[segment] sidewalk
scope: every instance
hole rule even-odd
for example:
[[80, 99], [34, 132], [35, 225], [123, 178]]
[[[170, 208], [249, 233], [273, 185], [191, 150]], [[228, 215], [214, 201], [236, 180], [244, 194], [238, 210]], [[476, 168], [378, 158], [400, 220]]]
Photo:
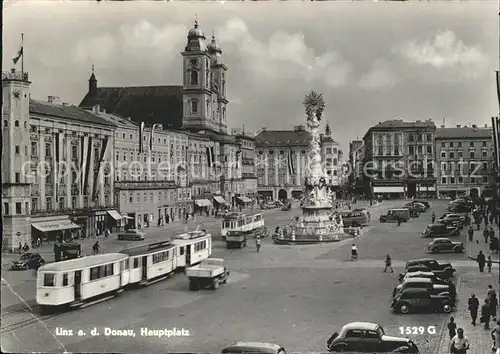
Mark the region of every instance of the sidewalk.
[[[500, 259], [499, 254], [491, 252], [489, 248], [489, 244], [485, 243], [483, 235], [484, 227], [484, 223], [481, 227], [481, 230], [474, 230], [473, 242], [470, 242], [467, 234], [467, 243], [466, 249], [468, 258], [473, 260], [477, 260], [477, 256], [480, 250], [486, 256], [486, 260], [490, 255], [492, 258], [492, 262], [496, 263], [500, 263]], [[494, 228], [496, 237], [499, 235], [499, 230], [495, 225]], [[463, 229], [466, 234], [468, 229]]]
[[[477, 354], [492, 353], [491, 349], [493, 344], [490, 334], [490, 330], [484, 329], [484, 325], [478, 324], [474, 327], [471, 323], [470, 314], [468, 310], [468, 299], [474, 292], [480, 303], [480, 307], [484, 302], [489, 283], [494, 286], [497, 293], [499, 293], [498, 284], [498, 268], [490, 274], [486, 273], [482, 274], [478, 272], [468, 272], [460, 276], [457, 285], [457, 294], [459, 300], [456, 311], [450, 315], [454, 318], [458, 328], [463, 328], [465, 336], [468, 337], [470, 344], [470, 349], [466, 354]], [[439, 348], [438, 354], [448, 354], [450, 339], [448, 333], [447, 327], [444, 328]], [[489, 327], [493, 328], [494, 324], [492, 320]], [[449, 316], [447, 316], [446, 325], [449, 321]], [[478, 319], [479, 323], [480, 312], [479, 308]]]

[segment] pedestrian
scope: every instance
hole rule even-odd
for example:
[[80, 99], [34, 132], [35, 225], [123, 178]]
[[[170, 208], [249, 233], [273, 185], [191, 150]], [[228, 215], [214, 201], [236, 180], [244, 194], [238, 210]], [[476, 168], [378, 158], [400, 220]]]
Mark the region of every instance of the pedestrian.
[[99, 253], [100, 248], [99, 241], [95, 241], [97, 242], [93, 245], [93, 255], [95, 255]]
[[260, 236], [257, 236], [256, 241], [256, 246], [257, 252], [260, 252], [261, 242]]
[[490, 232], [488, 227], [485, 227], [484, 231], [483, 232], [483, 236], [486, 244], [488, 244], [488, 240], [490, 235]]
[[468, 338], [464, 336], [464, 332], [463, 328], [458, 328], [457, 333], [451, 340], [450, 345], [450, 353], [455, 354], [466, 354], [467, 350], [469, 350], [470, 347]]
[[471, 323], [474, 327], [476, 324], [479, 306], [479, 301], [475, 296], [475, 294], [471, 294], [470, 298], [468, 300], [468, 309], [470, 313], [472, 321]]
[[435, 223], [436, 217], [436, 215], [433, 211], [431, 218], [433, 225]]
[[453, 338], [456, 334], [457, 325], [456, 324], [453, 317], [450, 317], [450, 319], [448, 325], [447, 325], [449, 333], [450, 340], [453, 339]]
[[484, 327], [485, 329], [489, 329], [490, 322], [491, 318], [491, 307], [488, 299], [485, 299], [481, 309], [481, 315], [480, 322], [483, 323], [484, 323]]
[[492, 261], [491, 256], [488, 256], [487, 263], [488, 273], [491, 273], [492, 265]]
[[488, 221], [489, 221], [487, 216], [485, 216], [484, 218], [484, 222], [486, 229], [488, 226]]
[[491, 332], [491, 334], [493, 342], [493, 346], [492, 350], [496, 353], [494, 354], [500, 354], [500, 320]]
[[392, 260], [389, 254], [386, 257], [385, 261], [385, 265], [384, 272], [385, 272], [390, 268], [392, 274], [394, 271], [392, 267]]
[[484, 272], [484, 269], [486, 260], [485, 256], [482, 251], [479, 251], [479, 253], [477, 257], [477, 260], [479, 267], [480, 272]]
[[497, 295], [496, 292], [491, 284], [488, 285], [487, 298], [491, 307], [491, 314], [493, 321], [497, 322], [496, 321], [496, 315], [498, 303]]
[[397, 217], [397, 221], [398, 227], [401, 226], [401, 219], [398, 215]]
[[471, 225], [468, 230], [469, 241], [472, 242], [473, 240], [474, 231], [472, 225]]

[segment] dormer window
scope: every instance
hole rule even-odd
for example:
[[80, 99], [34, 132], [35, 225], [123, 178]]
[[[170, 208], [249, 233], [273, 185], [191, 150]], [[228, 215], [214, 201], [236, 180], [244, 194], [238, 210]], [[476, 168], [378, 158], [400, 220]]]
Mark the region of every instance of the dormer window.
[[198, 71], [194, 70], [192, 70], [190, 75], [191, 85], [197, 85], [199, 84]]
[[191, 113], [198, 113], [198, 101], [196, 100], [192, 100], [191, 103]]

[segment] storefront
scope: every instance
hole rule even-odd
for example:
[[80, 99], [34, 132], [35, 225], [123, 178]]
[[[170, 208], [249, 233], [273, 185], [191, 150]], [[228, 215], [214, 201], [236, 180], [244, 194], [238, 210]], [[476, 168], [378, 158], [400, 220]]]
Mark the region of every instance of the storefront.
[[110, 232], [120, 232], [124, 230], [126, 221], [125, 217], [123, 216], [115, 210], [108, 210], [107, 212], [110, 217], [108, 219], [107, 230], [108, 228]]
[[88, 212], [80, 212], [77, 216], [77, 214], [72, 215], [71, 218], [73, 222], [81, 227], [82, 231], [80, 237], [84, 238], [89, 237], [103, 235], [110, 221], [108, 220], [112, 217], [108, 215], [108, 210], [104, 210], [92, 211], [89, 210]]
[[194, 213], [193, 212], [193, 202], [191, 201], [178, 201], [175, 205], [175, 220], [184, 220], [186, 219], [186, 215]]
[[213, 197], [214, 203], [215, 212], [218, 213], [218, 212], [223, 210], [229, 206], [225, 199], [221, 196], [215, 196]]
[[164, 205], [161, 207], [163, 208], [158, 210], [159, 215], [162, 215], [162, 217], [164, 224], [167, 224], [173, 221], [174, 221], [175, 215], [175, 206], [171, 205]]
[[32, 241], [35, 241], [40, 238], [44, 242], [51, 242], [56, 241], [58, 237], [64, 240], [78, 237], [80, 226], [70, 220], [69, 215], [62, 215], [64, 216], [43, 217], [35, 219], [32, 219], [31, 228]]
[[250, 206], [253, 204], [253, 200], [249, 198], [246, 196], [237, 196], [236, 199], [236, 203], [237, 205], [240, 209], [249, 207]]
[[199, 199], [194, 201], [195, 211], [198, 215], [209, 215], [210, 211], [210, 210], [212, 207], [212, 203], [207, 199]]
[[403, 182], [378, 181], [377, 181], [374, 181], [372, 184], [373, 188], [372, 193], [375, 198], [388, 199], [404, 199], [406, 194], [405, 183]]

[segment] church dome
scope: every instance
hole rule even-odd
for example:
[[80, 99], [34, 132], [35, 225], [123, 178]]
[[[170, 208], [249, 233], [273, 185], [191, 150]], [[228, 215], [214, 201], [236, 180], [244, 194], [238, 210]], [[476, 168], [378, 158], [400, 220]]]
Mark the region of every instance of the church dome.
[[216, 40], [214, 36], [213, 35], [211, 43], [209, 44], [208, 49], [209, 51], [218, 52], [222, 52], [222, 51]]
[[200, 38], [205, 38], [205, 36], [202, 30], [200, 29], [199, 28], [198, 23], [199, 22], [195, 21], [194, 29], [193, 27], [188, 33], [188, 38], [197, 38], [202, 37]]

